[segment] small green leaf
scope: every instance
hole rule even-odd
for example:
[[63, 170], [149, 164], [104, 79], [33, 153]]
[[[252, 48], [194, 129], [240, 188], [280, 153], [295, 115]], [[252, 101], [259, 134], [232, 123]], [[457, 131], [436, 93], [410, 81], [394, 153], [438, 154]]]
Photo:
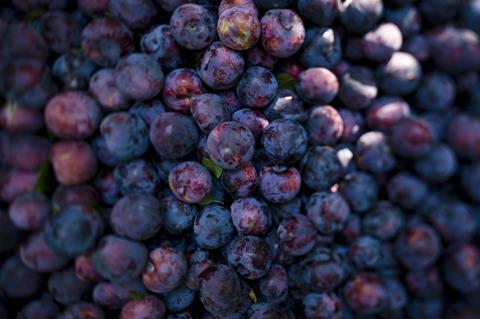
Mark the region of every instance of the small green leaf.
[[37, 177], [34, 190], [36, 192], [44, 194], [49, 192], [52, 191], [55, 185], [55, 180], [51, 166], [48, 164], [44, 164], [39, 170], [37, 174]]
[[224, 170], [209, 159], [210, 158], [204, 157], [202, 160], [202, 165], [214, 174], [214, 175], [217, 179], [222, 175], [223, 171]]
[[206, 196], [201, 202], [198, 203], [199, 205], [204, 206], [215, 203], [223, 204], [225, 203], [221, 201], [216, 199], [211, 195]]
[[40, 17], [44, 14], [44, 11], [40, 10], [34, 10], [27, 12], [23, 17], [23, 21], [28, 22], [34, 21], [35, 20]]
[[140, 301], [144, 299], [146, 295], [144, 293], [136, 292], [132, 292], [129, 297], [131, 298], [129, 299], [136, 301]]
[[291, 89], [291, 90], [295, 89], [296, 83], [296, 82], [295, 78], [294, 78], [287, 73], [281, 73], [277, 75], [277, 77], [278, 87], [281, 89]]

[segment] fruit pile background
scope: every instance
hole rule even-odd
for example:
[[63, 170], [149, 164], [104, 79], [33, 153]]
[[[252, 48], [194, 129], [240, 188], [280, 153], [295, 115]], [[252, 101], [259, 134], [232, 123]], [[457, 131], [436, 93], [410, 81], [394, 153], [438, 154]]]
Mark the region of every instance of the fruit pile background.
[[0, 319], [379, 319], [480, 319], [480, 0], [6, 0], [0, 6]]

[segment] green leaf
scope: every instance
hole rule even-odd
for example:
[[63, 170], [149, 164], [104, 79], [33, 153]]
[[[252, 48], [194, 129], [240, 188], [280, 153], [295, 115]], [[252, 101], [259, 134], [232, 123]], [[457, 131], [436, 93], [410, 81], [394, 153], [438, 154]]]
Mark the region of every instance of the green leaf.
[[281, 89], [291, 89], [291, 90], [295, 89], [296, 83], [296, 82], [295, 78], [294, 78], [287, 73], [281, 73], [277, 75], [277, 77], [278, 87]]
[[223, 204], [225, 203], [221, 201], [216, 199], [211, 195], [206, 196], [201, 202], [198, 203], [199, 205], [204, 206], [215, 203]]
[[44, 194], [48, 193], [54, 189], [55, 185], [55, 180], [51, 166], [48, 164], [44, 164], [39, 170], [37, 174], [37, 178], [35, 184], [35, 189], [34, 187], [35, 192], [41, 193]]
[[23, 17], [23, 21], [28, 22], [34, 21], [35, 20], [40, 17], [44, 14], [44, 11], [40, 10], [34, 10], [27, 12]]
[[140, 301], [144, 299], [146, 295], [146, 294], [138, 292], [132, 292], [129, 297], [131, 298], [129, 299], [136, 301]]
[[214, 175], [217, 179], [222, 175], [223, 171], [224, 170], [209, 159], [210, 158], [204, 157], [202, 160], [202, 165], [214, 174]]

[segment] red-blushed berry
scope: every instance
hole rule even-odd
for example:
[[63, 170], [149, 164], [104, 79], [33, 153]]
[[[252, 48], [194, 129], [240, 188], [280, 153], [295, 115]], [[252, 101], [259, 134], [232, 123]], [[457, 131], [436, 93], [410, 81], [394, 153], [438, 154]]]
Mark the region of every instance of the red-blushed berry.
[[170, 173], [168, 179], [170, 189], [178, 199], [187, 203], [197, 203], [201, 201], [209, 194], [212, 189], [212, 178], [209, 171], [199, 163], [190, 161], [191, 162], [183, 162], [176, 166]]

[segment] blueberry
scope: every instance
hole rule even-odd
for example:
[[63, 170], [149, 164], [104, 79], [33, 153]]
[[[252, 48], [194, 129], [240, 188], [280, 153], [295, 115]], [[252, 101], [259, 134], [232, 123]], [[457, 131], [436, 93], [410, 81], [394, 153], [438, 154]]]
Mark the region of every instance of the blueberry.
[[345, 199], [338, 193], [316, 192], [311, 195], [305, 206], [307, 215], [318, 230], [320, 232], [324, 234], [329, 234], [337, 232], [342, 229], [350, 214], [350, 209]]
[[187, 272], [187, 261], [182, 253], [171, 247], [159, 247], [150, 252], [149, 260], [142, 275], [143, 282], [147, 289], [156, 293], [166, 293], [171, 291], [176, 288], [182, 283]]
[[196, 295], [195, 291], [185, 286], [181, 286], [167, 293], [164, 297], [164, 301], [168, 310], [172, 312], [178, 312], [187, 309], [194, 301]]
[[397, 238], [395, 242], [395, 250], [396, 254], [402, 263], [409, 269], [420, 269], [425, 268], [433, 264], [439, 256], [441, 249], [440, 239], [434, 229], [425, 224], [420, 224], [416, 225], [409, 225]]
[[123, 23], [116, 19], [100, 17], [93, 20], [83, 29], [81, 42], [82, 50], [86, 56], [96, 63], [104, 67], [112, 67], [119, 61], [120, 57], [134, 51], [134, 39], [132, 33]]
[[272, 121], [278, 119], [286, 119], [302, 121], [304, 117], [305, 110], [303, 101], [300, 98], [295, 92], [289, 89], [280, 89], [277, 95], [267, 108], [265, 109], [264, 113], [269, 120]]
[[388, 240], [393, 238], [403, 226], [404, 222], [404, 218], [401, 210], [387, 201], [379, 201], [376, 205], [363, 219], [363, 228], [365, 232], [381, 240]]
[[113, 177], [121, 193], [125, 195], [130, 194], [154, 194], [159, 191], [161, 183], [160, 178], [152, 164], [143, 160], [133, 160], [135, 161], [121, 163], [114, 168]]
[[290, 57], [300, 50], [303, 44], [305, 37], [305, 29], [301, 18], [293, 11], [289, 9], [271, 9], [265, 13], [261, 20], [261, 34], [262, 32], [261, 43], [265, 50], [275, 57], [282, 58]]
[[73, 318], [86, 319], [102, 319], [106, 318], [102, 308], [97, 305], [93, 303], [79, 302], [72, 305], [68, 306], [62, 314], [58, 316], [58, 319], [69, 319]]
[[80, 255], [75, 258], [75, 273], [78, 279], [85, 282], [90, 282], [95, 283], [100, 281], [101, 279], [100, 275], [96, 271], [94, 267], [91, 255]]
[[363, 38], [363, 52], [365, 57], [370, 60], [377, 61], [385, 61], [390, 59], [392, 55], [402, 47], [403, 41], [401, 30], [393, 23], [382, 23], [373, 30], [365, 34]]
[[421, 14], [416, 7], [407, 5], [391, 10], [385, 10], [385, 17], [387, 21], [395, 24], [400, 30], [404, 38], [407, 38], [415, 35], [421, 30], [422, 24], [422, 19]]
[[321, 145], [333, 145], [341, 138], [344, 126], [342, 118], [338, 111], [331, 106], [328, 105], [324, 106], [320, 106], [314, 107], [311, 111], [307, 125], [307, 129], [309, 134], [309, 139], [312, 144]]
[[309, 293], [303, 300], [303, 306], [306, 319], [325, 319], [329, 318], [334, 319], [339, 319], [343, 318], [343, 311], [341, 301], [336, 294], [332, 293]]
[[179, 200], [173, 196], [168, 196], [160, 200], [160, 212], [163, 217], [164, 221], [164, 227], [169, 233], [174, 234], [179, 234], [191, 228], [196, 214], [196, 208], [189, 204], [183, 202]]
[[353, 211], [361, 213], [369, 210], [374, 206], [378, 196], [379, 188], [377, 183], [372, 175], [359, 171], [346, 175], [339, 185], [339, 191], [345, 198]]
[[68, 139], [82, 139], [92, 136], [99, 126], [101, 119], [101, 112], [96, 102], [89, 96], [83, 93], [75, 91], [67, 91], [59, 94], [52, 98], [48, 103], [45, 109], [45, 120], [47, 128], [58, 137]]
[[428, 214], [431, 223], [446, 242], [466, 242], [474, 235], [476, 227], [476, 222], [473, 211], [468, 205], [463, 202], [455, 200], [446, 200], [440, 204]]
[[228, 9], [222, 12], [219, 17], [217, 25], [217, 32], [220, 39], [223, 44], [228, 47], [235, 50], [246, 50], [252, 48], [256, 44], [260, 37], [262, 30], [256, 12], [244, 7], [237, 6]]
[[125, 304], [129, 301], [131, 294], [139, 293], [143, 293], [146, 291], [140, 281], [134, 281], [131, 283], [126, 284], [122, 284], [107, 282], [101, 282], [95, 285], [94, 289], [93, 287], [92, 297], [95, 303], [104, 307], [111, 309], [120, 309]]
[[164, 302], [160, 299], [153, 295], [147, 295], [146, 297], [140, 300], [132, 300], [125, 304], [122, 308], [120, 314], [119, 319], [129, 319], [152, 318], [164, 318], [165, 314], [165, 306]]
[[393, 202], [406, 209], [412, 209], [416, 207], [421, 203], [423, 199], [427, 194], [428, 189], [426, 185], [419, 179], [413, 175], [405, 172], [400, 172], [389, 180], [386, 186], [387, 191], [389, 199]]
[[422, 82], [415, 96], [415, 105], [422, 109], [431, 110], [443, 110], [452, 105], [456, 95], [456, 89], [455, 84], [451, 78], [447, 74], [439, 72], [436, 72], [427, 74], [423, 77]]
[[144, 268], [147, 262], [148, 254], [147, 250], [143, 244], [133, 241], [125, 239], [112, 235], [106, 235], [101, 239], [92, 256], [95, 269], [103, 278], [115, 282], [124, 283], [132, 280], [140, 275]]
[[186, 203], [197, 203], [203, 200], [210, 192], [212, 188], [212, 179], [208, 170], [198, 163], [189, 161], [190, 162], [183, 162], [175, 167], [170, 173], [168, 179], [169, 185], [171, 190], [177, 198]]
[[260, 45], [257, 45], [252, 48], [246, 51], [245, 53], [245, 57], [248, 62], [251, 66], [260, 66], [270, 70], [273, 69], [278, 60], [278, 59], [265, 51]]
[[232, 223], [240, 234], [247, 235], [255, 235], [253, 236], [265, 235], [268, 231], [271, 225], [272, 221], [270, 209], [264, 201], [250, 197], [242, 198], [236, 200], [232, 203], [231, 210]]
[[80, 185], [64, 186], [62, 185], [56, 188], [51, 198], [53, 209], [61, 209], [76, 205], [93, 207], [97, 207], [100, 203], [100, 197], [99, 193], [96, 188], [95, 188], [89, 184], [78, 184]]
[[34, 318], [41, 319], [56, 318], [60, 313], [60, 309], [58, 305], [52, 300], [51, 296], [47, 295], [43, 295], [41, 298], [33, 300], [24, 306], [18, 314], [18, 319], [30, 319]]
[[147, 100], [151, 99], [160, 93], [162, 89], [164, 81], [164, 76], [160, 64], [152, 57], [148, 55], [139, 53], [133, 53], [121, 59], [116, 67], [115, 80], [116, 85], [120, 91], [128, 97], [135, 100]]
[[222, 0], [219, 5], [218, 10], [218, 14], [220, 15], [225, 11], [231, 8], [236, 7], [240, 7], [248, 9], [252, 11], [258, 16], [259, 14], [258, 10], [254, 1], [255, 0]]
[[254, 108], [258, 108], [266, 106], [275, 98], [278, 88], [278, 83], [272, 72], [262, 67], [250, 67], [245, 71], [236, 88], [236, 96], [243, 105]]
[[261, 297], [265, 299], [267, 302], [280, 303], [286, 300], [288, 296], [288, 280], [287, 273], [284, 267], [278, 264], [272, 264], [270, 269], [266, 276], [262, 277], [259, 282], [259, 290]]
[[233, 307], [238, 303], [241, 295], [241, 283], [235, 271], [229, 266], [218, 264], [208, 268], [201, 274], [199, 291], [200, 293], [200, 299], [206, 309], [213, 314], [223, 316], [227, 315], [231, 312]]
[[185, 113], [189, 111], [190, 102], [193, 97], [204, 93], [204, 89], [200, 78], [194, 70], [185, 68], [179, 68], [172, 71], [166, 75], [162, 94], [163, 96], [163, 101], [167, 107], [175, 111]]
[[260, 138], [269, 124], [269, 122], [265, 115], [260, 111], [255, 110], [248, 108], [244, 108], [239, 110], [232, 114], [232, 120], [241, 124], [249, 128], [257, 140]]
[[[25, 193], [15, 198], [9, 207], [8, 214], [13, 224], [18, 228], [23, 230], [32, 231], [39, 230], [45, 223], [50, 215], [51, 209], [50, 203], [47, 197], [44, 195], [36, 193]], [[4, 225], [7, 234], [9, 233], [8, 224]], [[13, 233], [12, 239], [7, 239], [7, 243], [16, 237]]]
[[470, 159], [474, 160], [480, 158], [480, 149], [478, 146], [478, 141], [480, 141], [480, 121], [478, 118], [472, 117], [464, 113], [459, 113], [450, 119], [449, 123], [446, 128], [446, 140], [455, 153], [460, 158]]
[[301, 185], [301, 175], [295, 167], [277, 166], [265, 166], [259, 173], [259, 191], [266, 200], [273, 203], [285, 203], [291, 200], [299, 193]]
[[394, 124], [405, 118], [410, 116], [411, 113], [409, 104], [400, 97], [390, 96], [383, 96], [374, 100], [371, 105], [367, 112], [366, 118], [368, 125], [370, 128], [384, 132], [389, 131]]
[[70, 49], [74, 47], [78, 47], [80, 43], [81, 33], [80, 27], [71, 14], [61, 11], [51, 11], [42, 15], [40, 22], [40, 28], [43, 36], [51, 51], [59, 54], [67, 52]]
[[362, 314], [374, 314], [383, 310], [388, 304], [388, 291], [382, 279], [376, 273], [360, 273], [354, 277], [345, 285], [344, 292], [345, 298], [347, 303], [353, 311]]
[[313, 225], [306, 216], [298, 214], [293, 214], [284, 218], [278, 227], [277, 232], [280, 244], [282, 245], [286, 252], [294, 256], [301, 256], [306, 254], [312, 250], [315, 245], [315, 240], [316, 232]]
[[97, 212], [91, 208], [79, 206], [71, 206], [52, 216], [45, 226], [43, 231], [47, 244], [54, 250], [60, 254], [68, 256], [77, 256], [85, 253], [95, 245], [97, 239], [103, 231], [103, 221]]
[[194, 149], [198, 142], [198, 131], [193, 120], [189, 116], [173, 112], [167, 112], [161, 114], [155, 119], [151, 125], [149, 134], [150, 140], [158, 154], [163, 158], [168, 159], [175, 159], [183, 157], [189, 154]]
[[361, 135], [357, 141], [355, 149], [355, 160], [359, 167], [374, 174], [382, 174], [390, 171], [396, 166], [396, 160], [388, 142], [387, 137], [383, 132], [371, 131]]
[[68, 52], [67, 53], [60, 55], [55, 61], [52, 67], [52, 74], [61, 81], [65, 90], [82, 90], [87, 88], [90, 78], [96, 69], [96, 65], [82, 53]]
[[339, 84], [335, 75], [327, 69], [318, 67], [316, 68], [310, 68], [304, 71], [299, 74], [298, 81], [296, 85], [296, 89], [300, 97], [306, 102], [320, 104], [328, 104], [337, 96], [339, 89]]
[[254, 137], [250, 130], [243, 125], [236, 122], [231, 121], [218, 124], [209, 134], [207, 140], [207, 151], [210, 158], [214, 163], [225, 169], [235, 169], [251, 160], [254, 152]]
[[339, 12], [340, 6], [339, 2], [332, 0], [299, 0], [297, 6], [298, 4], [298, 9], [301, 15], [313, 23], [319, 26], [328, 26], [332, 24], [337, 16]]
[[422, 76], [422, 68], [419, 62], [415, 57], [408, 53], [402, 52], [395, 52], [389, 60], [380, 65], [377, 69], [377, 80], [381, 89], [387, 94], [396, 95], [407, 95], [415, 91], [420, 84]]
[[139, 116], [124, 112], [117, 112], [109, 115], [104, 118], [100, 126], [100, 132], [105, 140], [106, 146], [114, 158], [123, 161], [131, 160], [144, 154], [148, 147], [148, 129], [144, 121]]
[[150, 26], [155, 22], [157, 14], [157, 8], [152, 0], [119, 0], [115, 1], [109, 1], [109, 11], [112, 15], [116, 17], [125, 23], [129, 28], [134, 29], [144, 29]]
[[229, 110], [221, 98], [221, 97], [215, 94], [203, 94], [194, 97], [191, 101], [190, 107], [190, 111], [196, 123], [201, 130], [206, 133], [210, 132], [214, 127], [223, 122], [230, 120], [231, 115]]
[[301, 60], [305, 66], [312, 68], [313, 67], [322, 67], [331, 69], [332, 68], [339, 63], [342, 57], [342, 52], [340, 38], [337, 32], [329, 28], [312, 28], [307, 30], [305, 40], [304, 47], [301, 53]]
[[90, 80], [89, 87], [89, 92], [103, 108], [107, 111], [117, 111], [122, 110], [128, 108], [128, 104], [129, 100], [127, 96], [122, 92], [118, 89], [116, 82], [116, 72], [114, 69], [104, 68], [106, 69], [101, 69], [94, 73]]
[[354, 264], [359, 268], [370, 268], [374, 267], [378, 265], [380, 260], [381, 249], [380, 242], [376, 239], [372, 237], [368, 236], [363, 236], [358, 238], [351, 244], [350, 249], [350, 257]]
[[202, 54], [198, 63], [197, 70], [198, 74], [203, 81], [211, 88], [219, 90], [224, 90], [234, 87], [240, 78], [244, 70], [245, 63], [241, 54], [229, 48], [220, 42], [215, 42], [206, 49]]
[[353, 33], [363, 33], [373, 28], [378, 22], [382, 16], [383, 12], [383, 2], [380, 0], [353, 0], [351, 1], [342, 1], [340, 5], [340, 20], [347, 30]]
[[279, 119], [270, 123], [264, 130], [262, 138], [262, 144], [267, 155], [272, 158], [275, 162], [288, 164], [297, 161], [302, 158], [307, 150], [307, 133], [303, 127], [297, 123], [286, 119]]
[[430, 153], [415, 162], [415, 170], [419, 176], [420, 176], [425, 180], [434, 183], [442, 183], [447, 181], [457, 172], [458, 162], [454, 152], [449, 146], [442, 144], [433, 147]]
[[241, 197], [246, 197], [252, 195], [255, 191], [257, 184], [257, 172], [252, 163], [247, 163], [236, 169], [232, 170], [227, 170], [223, 171], [221, 178], [224, 189], [234, 198]]
[[334, 149], [327, 146], [318, 146], [308, 150], [302, 161], [302, 180], [307, 186], [317, 191], [327, 190], [343, 176], [343, 167]]
[[115, 203], [110, 216], [110, 224], [114, 232], [120, 236], [135, 240], [145, 240], [152, 237], [157, 234], [163, 224], [163, 216], [160, 210], [160, 203], [154, 196], [146, 194], [131, 194], [124, 197]]
[[247, 279], [254, 280], [258, 279], [266, 275], [270, 269], [272, 261], [272, 253], [268, 244], [261, 238], [253, 236], [245, 236], [235, 241], [227, 247], [227, 260], [230, 266], [237, 271], [238, 274]]
[[68, 262], [68, 258], [56, 253], [47, 244], [43, 233], [39, 232], [31, 235], [22, 243], [19, 250], [19, 254], [22, 261], [28, 268], [38, 272], [44, 273], [56, 271], [62, 268]]
[[42, 284], [43, 279], [41, 275], [24, 265], [19, 257], [14, 255], [7, 259], [2, 265], [0, 269], [0, 286], [5, 295], [11, 298], [24, 298], [33, 297], [37, 292]]
[[150, 31], [142, 36], [140, 43], [141, 48], [143, 52], [152, 56], [161, 64], [170, 69], [175, 69], [184, 63], [184, 53], [180, 46], [175, 42], [169, 25], [158, 25]]
[[352, 66], [342, 75], [340, 81], [339, 98], [342, 103], [347, 107], [355, 110], [368, 108], [372, 102], [376, 97], [378, 93], [377, 83], [376, 82], [373, 73], [367, 68], [359, 66]]
[[391, 134], [390, 139], [391, 145], [400, 156], [410, 158], [418, 158], [427, 155], [431, 150], [433, 145], [434, 139], [432, 128], [426, 121], [416, 118], [411, 117], [409, 118], [405, 118], [396, 122], [391, 128]]
[[202, 50], [215, 40], [216, 22], [216, 16], [211, 12], [202, 6], [194, 4], [183, 4], [175, 9], [170, 19], [170, 25], [172, 34], [178, 44], [190, 50]]
[[312, 290], [316, 292], [321, 292], [333, 290], [341, 284], [347, 278], [347, 268], [342, 260], [340, 255], [328, 248], [317, 248], [302, 261], [300, 265], [302, 270], [301, 277], [304, 283]]
[[231, 239], [234, 233], [234, 228], [229, 211], [223, 207], [218, 205], [209, 205], [200, 210], [195, 219], [193, 227], [193, 232], [195, 240], [199, 246], [208, 249], [214, 249], [219, 248], [227, 244]]
[[81, 300], [81, 299], [86, 293], [90, 288], [90, 284], [86, 282], [83, 282], [77, 278], [75, 272], [74, 268], [68, 268], [62, 271], [53, 273], [48, 280], [48, 289], [53, 298], [59, 303], [63, 305], [69, 305]]
[[444, 262], [444, 269], [445, 279], [448, 284], [456, 290], [465, 294], [477, 291], [480, 286], [479, 276], [480, 270], [480, 252], [476, 246], [469, 244], [464, 244], [456, 247], [452, 247], [452, 250], [448, 252], [448, 254]]

